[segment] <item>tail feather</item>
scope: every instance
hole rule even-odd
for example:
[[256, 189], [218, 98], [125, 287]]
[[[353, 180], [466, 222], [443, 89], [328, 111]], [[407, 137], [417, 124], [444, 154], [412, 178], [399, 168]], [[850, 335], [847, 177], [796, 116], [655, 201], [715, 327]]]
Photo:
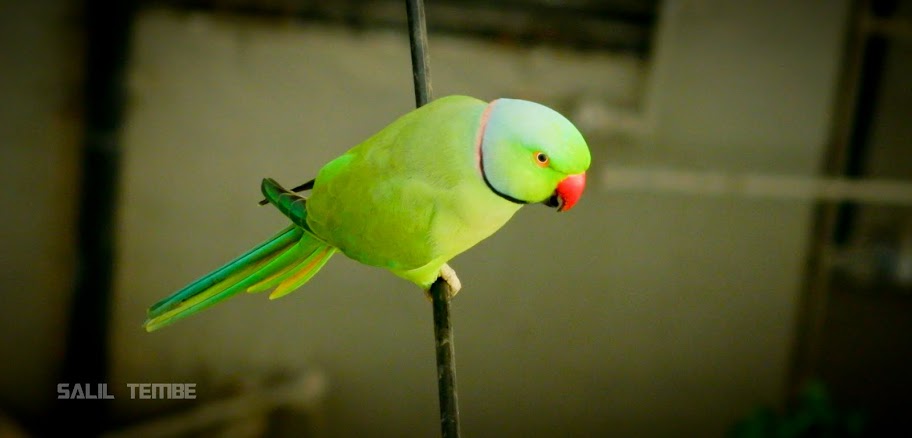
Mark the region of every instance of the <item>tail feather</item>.
[[306, 279], [295, 284], [291, 289], [283, 288], [280, 294], [273, 293], [269, 298], [276, 298], [292, 291], [306, 282], [323, 266], [335, 249], [310, 235], [298, 226], [292, 225], [265, 242], [213, 272], [203, 277], [150, 307], [144, 326], [150, 332], [168, 325], [178, 320], [199, 312], [227, 298], [245, 290], [251, 292], [267, 290], [276, 285], [285, 286], [285, 279], [300, 278], [306, 274]]
[[321, 249], [326, 246], [320, 242], [313, 239], [301, 239], [296, 246], [295, 251], [288, 251], [275, 259], [276, 263], [282, 264], [283, 268], [260, 280], [248, 288], [247, 292], [253, 293], [266, 291], [274, 287], [283, 279], [291, 275], [303, 264]]
[[189, 298], [198, 294], [204, 290], [210, 288], [234, 275], [239, 275], [244, 267], [251, 268], [258, 262], [279, 251], [284, 251], [291, 244], [300, 240], [303, 230], [293, 226], [289, 226], [271, 238], [213, 272], [204, 276], [168, 297], [161, 300], [150, 307], [149, 311], [150, 317], [167, 311]]
[[281, 281], [269, 297], [271, 299], [279, 298], [297, 289], [311, 279], [325, 264], [336, 250], [331, 247], [325, 247], [310, 256], [303, 262], [296, 267], [294, 272], [290, 272], [291, 275]]

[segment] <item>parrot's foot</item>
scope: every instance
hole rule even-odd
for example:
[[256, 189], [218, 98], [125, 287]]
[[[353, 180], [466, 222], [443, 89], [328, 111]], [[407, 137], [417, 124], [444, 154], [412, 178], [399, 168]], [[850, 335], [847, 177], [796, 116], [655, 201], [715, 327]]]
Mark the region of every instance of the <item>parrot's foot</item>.
[[461, 287], [461, 283], [456, 273], [448, 264], [445, 264], [441, 267], [440, 276], [445, 282], [449, 284], [451, 293], [448, 298], [453, 298], [460, 291]]
[[449, 293], [447, 298], [450, 299], [454, 298], [461, 288], [461, 283], [456, 273], [448, 264], [444, 264], [441, 268], [439, 276], [444, 281], [449, 285]]
[[[449, 286], [447, 289], [448, 294], [447, 299], [450, 300], [454, 298], [461, 288], [461, 283], [455, 271], [448, 264], [444, 264], [441, 268], [439, 274], [438, 281], [442, 280]], [[432, 285], [428, 290], [425, 290], [425, 295], [429, 302], [433, 302], [433, 298], [431, 294]]]

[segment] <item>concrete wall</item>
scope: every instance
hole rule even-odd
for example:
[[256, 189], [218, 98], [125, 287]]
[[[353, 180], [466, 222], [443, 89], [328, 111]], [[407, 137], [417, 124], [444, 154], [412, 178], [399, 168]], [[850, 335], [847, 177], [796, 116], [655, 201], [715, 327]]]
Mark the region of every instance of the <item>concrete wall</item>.
[[35, 2], [4, 2], [0, 7], [0, 124], [0, 202], [3, 212], [0, 221], [0, 291], [3, 299], [0, 308], [0, 349], [3, 359], [0, 368], [0, 406], [17, 414], [36, 415], [50, 407], [54, 397], [59, 362], [62, 361], [66, 311], [72, 283], [77, 183], [77, 147], [79, 143], [78, 93], [80, 66], [78, 28], [73, 25], [73, 8], [65, 2], [39, 1]]
[[[527, 207], [503, 230], [453, 262], [466, 287], [454, 303], [461, 408], [466, 436], [716, 436], [758, 404], [781, 401], [808, 223], [808, 206], [757, 200], [606, 193], [595, 183], [605, 167], [629, 164], [695, 168], [813, 173], [824, 144], [844, 19], [845, 2], [778, 2], [668, 1], [664, 7], [654, 57], [649, 63], [611, 55], [532, 50], [433, 36], [431, 41], [432, 69], [436, 95], [462, 93], [488, 99], [505, 96], [532, 98], [576, 116], [582, 102], [642, 111], [650, 127], [645, 137], [621, 139], [585, 124], [595, 158], [590, 187], [578, 207], [564, 216], [540, 207]], [[147, 306], [262, 240], [286, 223], [273, 209], [257, 207], [259, 179], [268, 175], [287, 185], [306, 181], [325, 163], [413, 106], [406, 37], [400, 33], [364, 32], [153, 11], [141, 15], [135, 40], [123, 181], [113, 341], [115, 389], [127, 382], [197, 381], [200, 400], [223, 392], [239, 378], [319, 367], [329, 373], [328, 428], [332, 436], [435, 436], [438, 422], [430, 308], [418, 289], [387, 273], [337, 257], [305, 288], [276, 302], [259, 295], [240, 296], [158, 333], [145, 334], [140, 327]], [[25, 231], [58, 230], [32, 259], [4, 257], [3, 289], [19, 306], [4, 306], [4, 317], [34, 338], [2, 337], [2, 348], [40, 365], [4, 364], [4, 373], [51, 384], [52, 354], [59, 349], [59, 324], [69, 284], [68, 246], [72, 218], [65, 206], [31, 203], [19, 190], [4, 192], [4, 205], [32, 205], [44, 209], [5, 218], [4, 230], [17, 252], [35, 251]], [[22, 188], [21, 177], [50, 191], [67, 189], [74, 161], [65, 152], [72, 141], [65, 127], [43, 132], [37, 124], [26, 137], [15, 137], [27, 121], [53, 119], [65, 89], [57, 89], [30, 118], [4, 102], [3, 139], [33, 147], [1, 148], [3, 176]], [[131, 419], [168, 407], [166, 402], [130, 401], [121, 391], [116, 414]], [[74, 75], [42, 66], [23, 66], [18, 78], [32, 82], [44, 72], [60, 85]], [[1, 393], [33, 406], [43, 390], [23, 390], [11, 377]], [[59, 62], [58, 41], [40, 43], [52, 63]], [[16, 161], [44, 163], [28, 172], [17, 169]], [[18, 99], [42, 95], [37, 85]]]

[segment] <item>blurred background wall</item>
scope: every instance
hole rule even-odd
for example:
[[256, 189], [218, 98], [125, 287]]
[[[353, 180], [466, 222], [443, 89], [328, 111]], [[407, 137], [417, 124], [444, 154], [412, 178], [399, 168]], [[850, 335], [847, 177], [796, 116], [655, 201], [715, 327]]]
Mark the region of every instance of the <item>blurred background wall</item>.
[[[846, 1], [668, 1], [662, 2], [584, 2], [507, 2], [506, 12], [469, 2], [427, 2], [434, 95], [466, 94], [489, 100], [502, 96], [537, 100], [568, 115], [587, 137], [594, 157], [589, 186], [580, 205], [565, 216], [537, 206], [523, 209], [505, 229], [453, 261], [465, 288], [453, 304], [462, 421], [466, 436], [721, 436], [760, 406], [785, 409], [802, 374], [793, 368], [807, 330], [808, 260], [814, 258], [817, 202], [767, 198], [613, 190], [603, 183], [615, 169], [675, 169], [814, 177], [822, 174], [839, 127], [847, 48], [858, 6]], [[276, 376], [320, 371], [328, 383], [317, 430], [329, 436], [436, 436], [438, 425], [430, 308], [420, 291], [388, 273], [338, 257], [304, 288], [276, 302], [259, 295], [240, 296], [160, 332], [146, 334], [141, 327], [147, 306], [273, 234], [287, 222], [271, 208], [256, 206], [263, 176], [292, 186], [314, 177], [319, 167], [413, 107], [408, 46], [397, 1], [349, 4], [364, 13], [354, 18], [317, 7], [296, 16], [292, 2], [245, 9], [240, 2], [161, 2], [141, 5], [135, 17], [126, 69], [127, 98], [121, 131], [122, 165], [116, 204], [114, 292], [109, 323], [111, 403], [108, 430], [209, 403]], [[41, 431], [55, 402], [76, 260], [75, 246], [83, 69], [79, 5], [38, 0], [0, 5], [0, 57], [3, 67], [0, 115], [3, 240], [0, 286], [4, 292], [0, 407], [32, 429]], [[861, 175], [906, 179], [910, 174], [907, 128], [909, 55], [889, 54], [872, 158]], [[125, 385], [131, 382], [197, 382], [197, 401], [131, 400]], [[903, 224], [907, 206], [861, 211], [862, 223]], [[868, 263], [862, 231], [853, 250], [835, 253], [850, 266]], [[840, 340], [819, 335], [826, 357], [844, 357]], [[881, 407], [862, 390], [847, 404]], [[831, 371], [836, 387], [860, 374]], [[555, 28], [521, 21], [552, 15]], [[830, 314], [854, 316], [855, 301]], [[579, 15], [575, 34], [560, 21]], [[896, 236], [878, 240], [897, 254]]]
[[0, 8], [0, 61], [3, 73], [0, 82], [3, 98], [0, 104], [0, 167], [0, 199], [5, 207], [0, 232], [3, 250], [0, 254], [0, 281], [3, 297], [0, 344], [4, 359], [0, 375], [0, 397], [4, 407], [35, 416], [48, 406], [53, 397], [59, 362], [62, 358], [67, 311], [74, 275], [75, 224], [78, 190], [78, 163], [81, 126], [78, 91], [82, 63], [79, 22], [74, 6], [65, 2], [41, 1], [17, 4], [5, 1]]

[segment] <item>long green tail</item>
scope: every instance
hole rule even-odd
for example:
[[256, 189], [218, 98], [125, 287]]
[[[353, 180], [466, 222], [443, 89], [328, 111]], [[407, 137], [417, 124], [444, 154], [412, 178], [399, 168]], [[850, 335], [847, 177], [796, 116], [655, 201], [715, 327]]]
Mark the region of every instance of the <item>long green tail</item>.
[[267, 241], [220, 268], [194, 282], [150, 307], [144, 327], [150, 332], [168, 325], [182, 318], [192, 315], [242, 291], [260, 292], [275, 288], [268, 298], [273, 299], [286, 295], [304, 284], [324, 266], [334, 252], [334, 248], [318, 240], [296, 225], [291, 225]]
[[275, 289], [268, 298], [275, 299], [294, 291], [313, 277], [337, 250], [313, 236], [300, 225], [306, 226], [306, 212], [302, 198], [283, 189], [271, 180], [265, 180], [263, 189], [266, 197], [297, 224], [291, 225], [263, 243], [211, 273], [199, 279], [150, 307], [144, 327], [150, 332], [168, 325], [182, 318], [192, 315], [242, 291], [259, 292]]

